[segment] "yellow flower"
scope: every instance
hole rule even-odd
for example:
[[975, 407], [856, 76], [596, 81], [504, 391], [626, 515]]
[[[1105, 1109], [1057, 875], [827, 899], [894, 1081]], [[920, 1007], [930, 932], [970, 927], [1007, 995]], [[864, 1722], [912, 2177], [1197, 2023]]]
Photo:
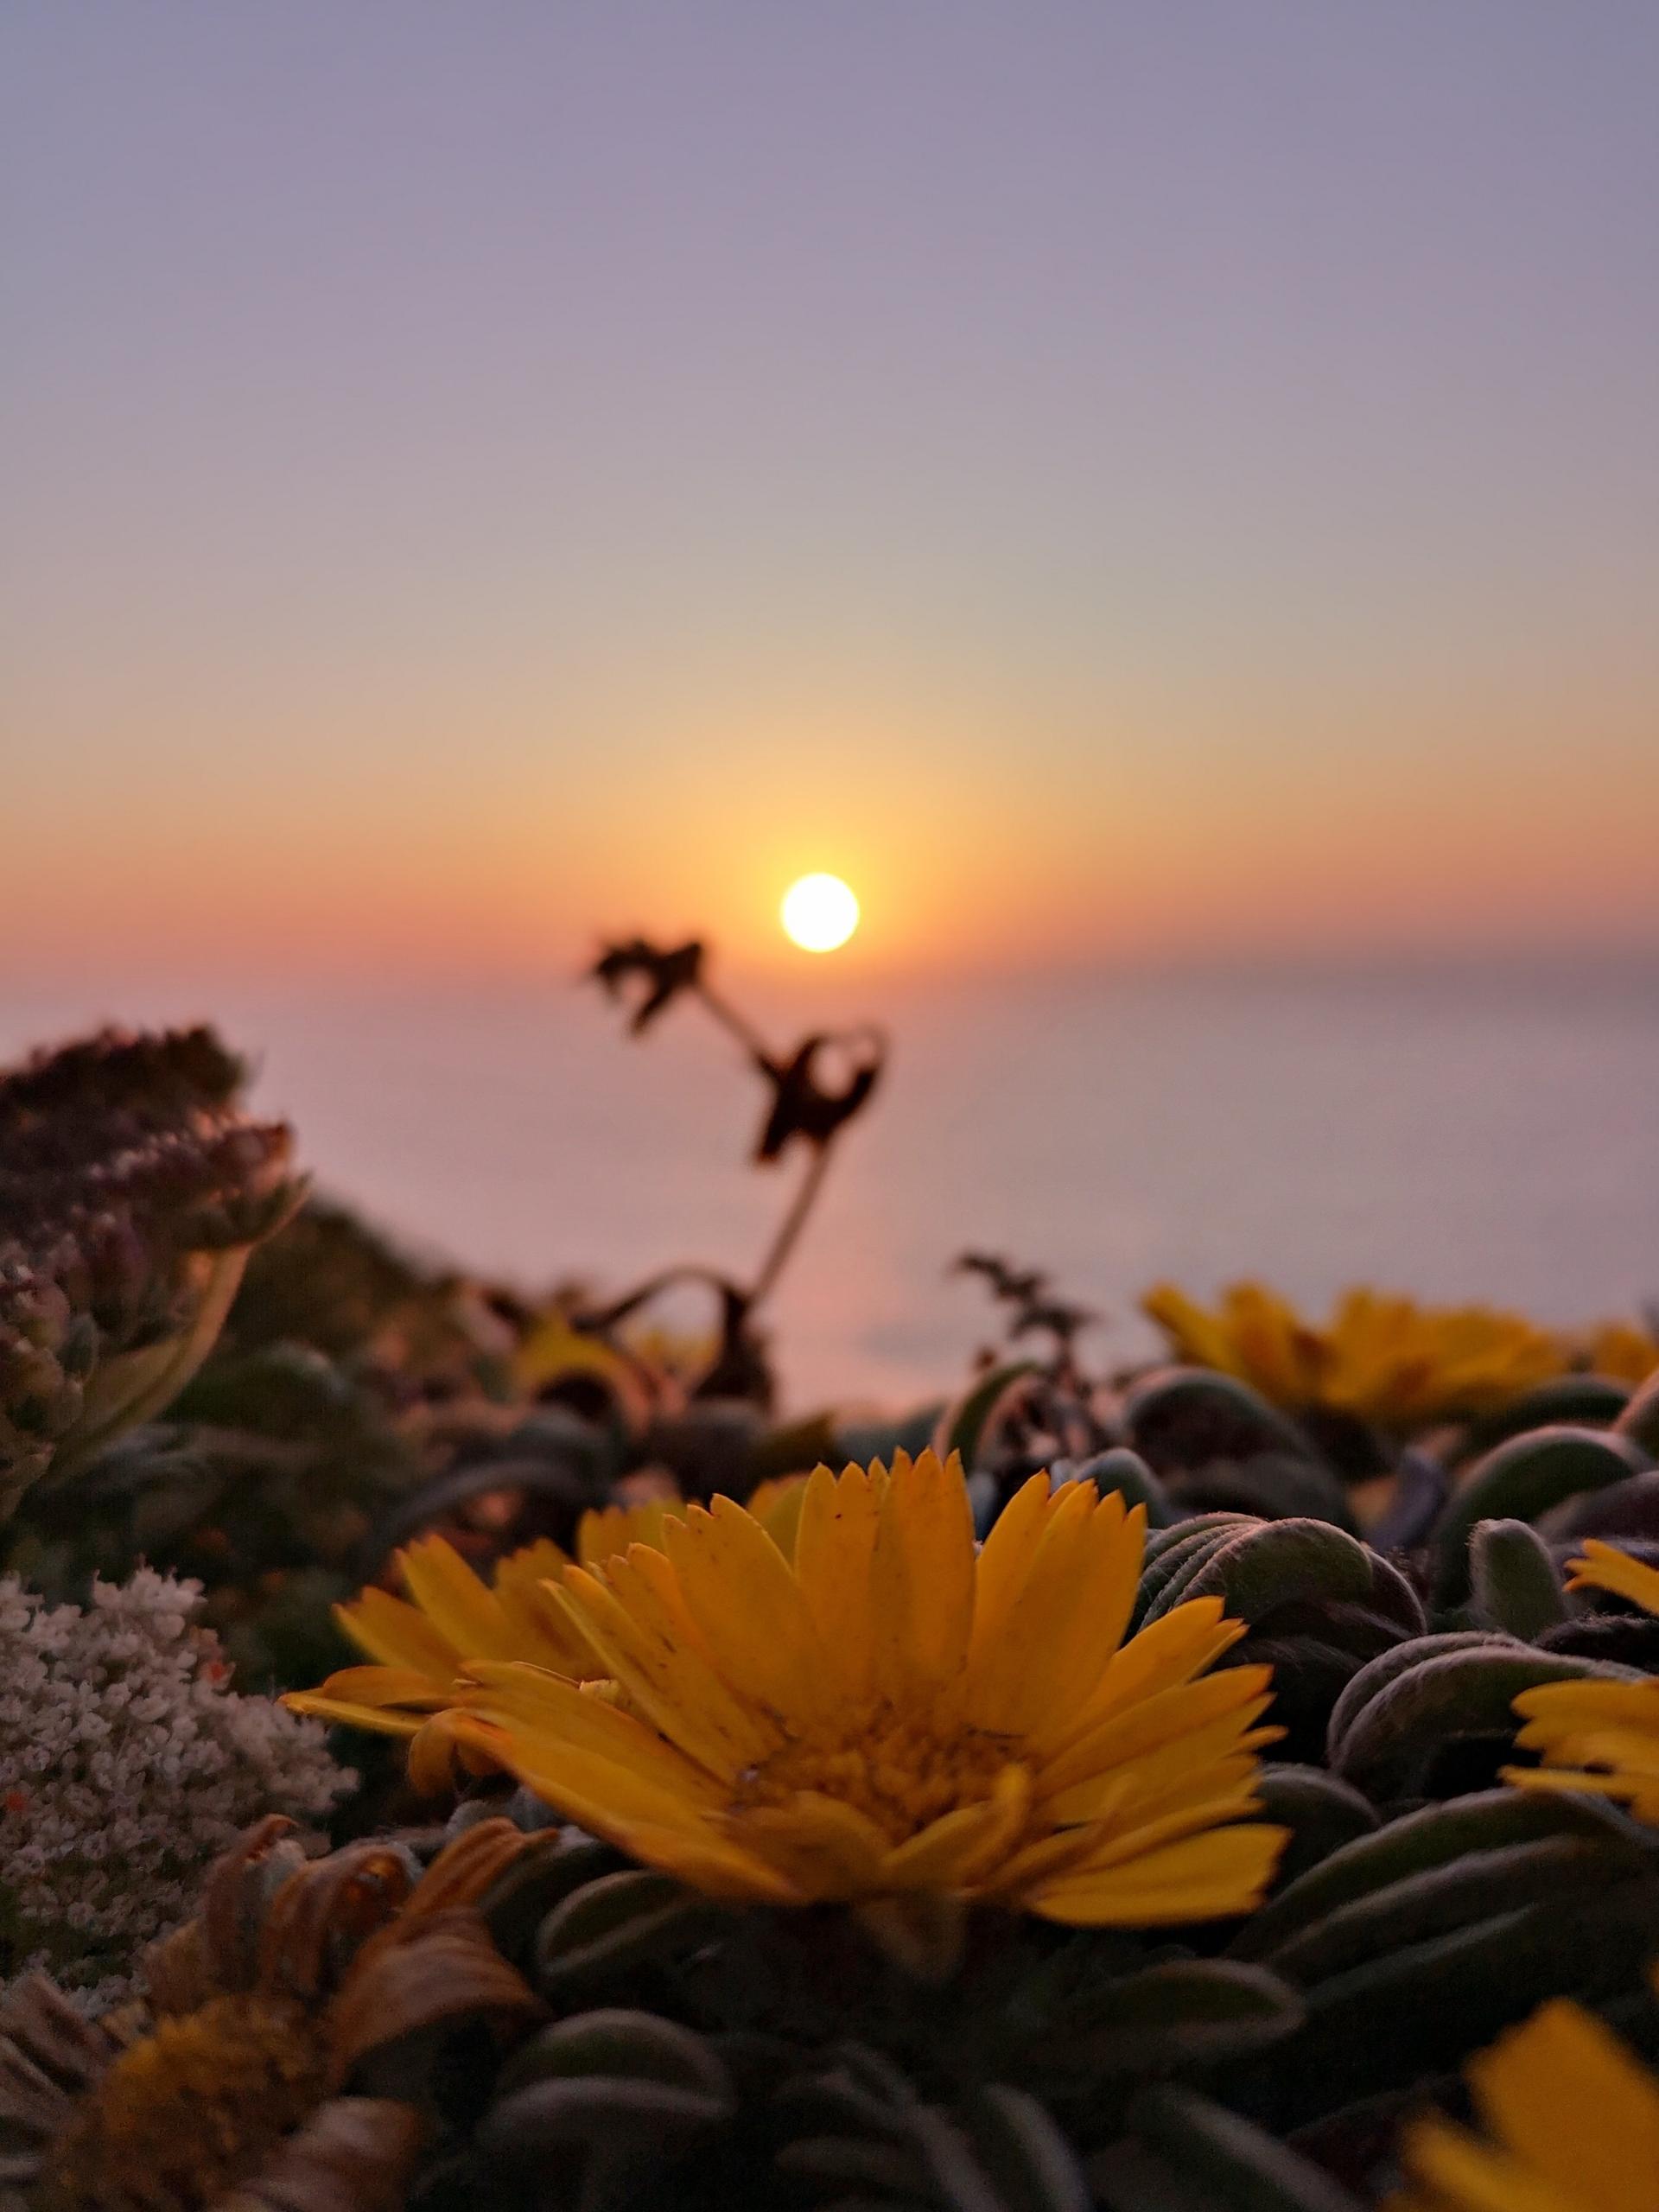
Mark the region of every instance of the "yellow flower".
[[1306, 1321], [1289, 1302], [1259, 1283], [1242, 1282], [1227, 1288], [1216, 1312], [1206, 1311], [1171, 1284], [1157, 1286], [1142, 1299], [1142, 1310], [1165, 1333], [1177, 1358], [1231, 1374], [1279, 1406], [1299, 1411], [1319, 1408], [1398, 1428], [1492, 1411], [1564, 1370], [1567, 1360], [1554, 1338], [1522, 1317], [1480, 1306], [1433, 1308], [1360, 1288], [1344, 1294], [1324, 1325]]
[[793, 1562], [809, 1479], [804, 1474], [770, 1478], [759, 1484], [747, 1501], [747, 1510], [764, 1525], [785, 1557]]
[[[1539, 1753], [1540, 1767], [1505, 1769], [1504, 1779], [1526, 1789], [1597, 1794], [1624, 1801], [1636, 1818], [1659, 1825], [1659, 1678], [1633, 1681], [1587, 1679], [1548, 1684], [1524, 1692], [1514, 1700], [1514, 1709], [1527, 1724], [1516, 1733], [1516, 1745]], [[1659, 1616], [1659, 1571], [1598, 1539], [1585, 1539], [1585, 1556], [1569, 1561], [1569, 1588], [1599, 1587], [1621, 1595]]]
[[[609, 1670], [555, 1594], [572, 1563], [558, 1546], [544, 1539], [501, 1559], [487, 1585], [445, 1538], [429, 1535], [395, 1554], [394, 1564], [410, 1601], [373, 1586], [334, 1611], [340, 1626], [371, 1663], [337, 1670], [315, 1691], [290, 1694], [284, 1700], [293, 1710], [329, 1721], [410, 1738], [409, 1772], [416, 1787], [435, 1793], [451, 1781], [451, 1732], [444, 1716], [461, 1699], [457, 1684], [467, 1663], [476, 1659], [523, 1661], [578, 1680], [601, 1678]], [[665, 1516], [683, 1510], [677, 1499], [658, 1499], [637, 1505], [614, 1505], [583, 1513], [577, 1531], [577, 1560], [589, 1568], [639, 1541], [658, 1545]], [[803, 1477], [764, 1483], [750, 1503], [785, 1550], [792, 1545]]]
[[559, 1547], [543, 1539], [499, 1561], [493, 1585], [486, 1584], [446, 1539], [429, 1535], [394, 1554], [394, 1565], [409, 1596], [407, 1601], [373, 1586], [334, 1611], [342, 1630], [372, 1663], [336, 1670], [316, 1691], [290, 1694], [283, 1700], [296, 1712], [377, 1732], [408, 1737], [410, 1777], [418, 1789], [438, 1791], [451, 1779], [449, 1738], [442, 1716], [454, 1703], [463, 1662], [477, 1658], [522, 1660], [582, 1679], [604, 1671], [553, 1593], [571, 1563]]
[[1285, 1831], [1254, 1822], [1258, 1748], [1280, 1732], [1256, 1726], [1269, 1698], [1268, 1667], [1205, 1672], [1244, 1631], [1213, 1599], [1189, 1602], [1124, 1644], [1141, 1560], [1144, 1521], [1119, 1497], [1034, 1476], [1012, 1499], [977, 1555], [961, 1470], [928, 1452], [916, 1463], [815, 1472], [804, 1487], [792, 1561], [754, 1516], [724, 1497], [664, 1522], [660, 1550], [637, 1544], [599, 1570], [569, 1571], [557, 1594], [619, 1686], [614, 1703], [536, 1668], [484, 1662], [469, 1669], [478, 1685], [453, 1723], [462, 1743], [506, 1768], [570, 1819], [712, 1896], [790, 1904], [984, 1898], [1077, 1924], [1153, 1925], [1244, 1912], [1258, 1902], [1279, 1855]]
[[[631, 1504], [615, 1504], [584, 1512], [577, 1527], [577, 1563], [585, 1567], [599, 1567], [638, 1542], [662, 1549], [664, 1524], [669, 1517], [684, 1517], [686, 1502], [672, 1494]], [[804, 1474], [769, 1478], [758, 1484], [747, 1500], [747, 1510], [764, 1525], [787, 1557], [792, 1554], [806, 1479]]]
[[1638, 1386], [1659, 1369], [1659, 1342], [1645, 1327], [1629, 1320], [1615, 1320], [1599, 1324], [1589, 1331], [1578, 1349], [1580, 1363], [1592, 1373]]
[[1549, 2002], [1471, 2063], [1465, 2075], [1484, 2135], [1476, 2135], [1440, 2117], [1421, 2118], [1406, 2130], [1401, 2149], [1410, 2186], [1389, 2202], [1389, 2212], [1659, 2212], [1659, 2081], [1599, 2019], [1568, 1999]]
[[711, 1367], [721, 1346], [718, 1332], [677, 1331], [658, 1324], [640, 1324], [603, 1335], [575, 1325], [568, 1309], [555, 1304], [532, 1324], [512, 1355], [512, 1372], [518, 1387], [534, 1395], [546, 1395], [573, 1384], [596, 1384], [612, 1397], [630, 1425], [637, 1429], [656, 1412], [682, 1408], [690, 1386]]

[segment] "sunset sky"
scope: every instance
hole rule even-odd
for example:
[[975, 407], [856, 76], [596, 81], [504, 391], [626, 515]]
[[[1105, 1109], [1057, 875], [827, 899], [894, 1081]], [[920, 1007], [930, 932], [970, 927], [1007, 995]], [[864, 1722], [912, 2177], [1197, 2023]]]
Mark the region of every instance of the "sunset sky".
[[1659, 946], [1659, 10], [1648, 0], [289, 0], [270, 6], [18, 0], [0, 25], [5, 483], [0, 661], [7, 961], [70, 974], [223, 963], [250, 972], [521, 973], [566, 964], [595, 927], [708, 931], [741, 957], [784, 958], [776, 900], [807, 869], [845, 875], [866, 913], [846, 962], [985, 966], [1284, 952]]

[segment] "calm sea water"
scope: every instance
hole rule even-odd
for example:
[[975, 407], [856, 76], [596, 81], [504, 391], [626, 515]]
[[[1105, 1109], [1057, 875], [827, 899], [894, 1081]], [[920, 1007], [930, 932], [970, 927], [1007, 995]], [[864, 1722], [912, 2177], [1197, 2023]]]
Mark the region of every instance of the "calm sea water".
[[[945, 1269], [964, 1244], [990, 1245], [1052, 1269], [1059, 1286], [1108, 1317], [1103, 1356], [1144, 1347], [1135, 1295], [1160, 1275], [1205, 1290], [1249, 1271], [1314, 1301], [1358, 1279], [1441, 1298], [1490, 1297], [1563, 1323], [1610, 1312], [1659, 1291], [1659, 971], [1627, 967], [1571, 972], [1141, 978], [867, 991], [857, 1007], [889, 1023], [895, 1047], [884, 1092], [855, 1128], [773, 1313], [790, 1398], [895, 1402], [953, 1385], [988, 1330], [982, 1294]], [[601, 999], [558, 984], [484, 990], [283, 992], [10, 993], [0, 997], [0, 1058], [104, 1016], [143, 1021], [213, 1013], [234, 1041], [260, 1056], [259, 1103], [291, 1116], [318, 1179], [414, 1243], [533, 1287], [570, 1274], [617, 1287], [675, 1259], [750, 1267], [786, 1200], [796, 1170], [747, 1167], [760, 1100], [728, 1042], [685, 1007], [636, 1045]]]

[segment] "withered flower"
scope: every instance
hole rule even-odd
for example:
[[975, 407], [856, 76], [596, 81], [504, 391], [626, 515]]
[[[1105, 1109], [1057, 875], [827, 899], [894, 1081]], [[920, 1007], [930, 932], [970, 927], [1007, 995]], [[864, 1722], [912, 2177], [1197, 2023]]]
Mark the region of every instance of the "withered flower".
[[464, 1833], [422, 1872], [399, 1845], [367, 1840], [306, 1864], [280, 1818], [251, 1829], [209, 1875], [200, 1916], [147, 1955], [145, 1998], [128, 2012], [91, 2024], [43, 1977], [22, 1985], [0, 2011], [0, 2202], [86, 2212], [387, 2212], [398, 2203], [427, 2131], [418, 2064], [399, 2065], [395, 2050], [424, 2031], [471, 2019], [504, 2027], [531, 2019], [540, 2008], [524, 1982], [498, 1954], [473, 1905], [527, 1842], [507, 1821], [486, 1821]]

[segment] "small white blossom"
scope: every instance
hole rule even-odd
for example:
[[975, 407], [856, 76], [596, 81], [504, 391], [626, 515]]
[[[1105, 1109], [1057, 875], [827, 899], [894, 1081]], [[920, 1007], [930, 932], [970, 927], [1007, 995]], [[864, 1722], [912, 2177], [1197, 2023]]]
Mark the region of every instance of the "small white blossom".
[[0, 1982], [39, 1967], [94, 2010], [127, 1995], [140, 1949], [189, 1917], [205, 1867], [251, 1821], [273, 1810], [303, 1820], [325, 1815], [351, 1781], [327, 1755], [321, 1726], [289, 1714], [270, 1698], [233, 1693], [216, 1637], [190, 1624], [200, 1604], [200, 1586], [143, 1568], [124, 1585], [93, 1582], [91, 1607], [49, 1605], [12, 1577], [0, 1578]]

